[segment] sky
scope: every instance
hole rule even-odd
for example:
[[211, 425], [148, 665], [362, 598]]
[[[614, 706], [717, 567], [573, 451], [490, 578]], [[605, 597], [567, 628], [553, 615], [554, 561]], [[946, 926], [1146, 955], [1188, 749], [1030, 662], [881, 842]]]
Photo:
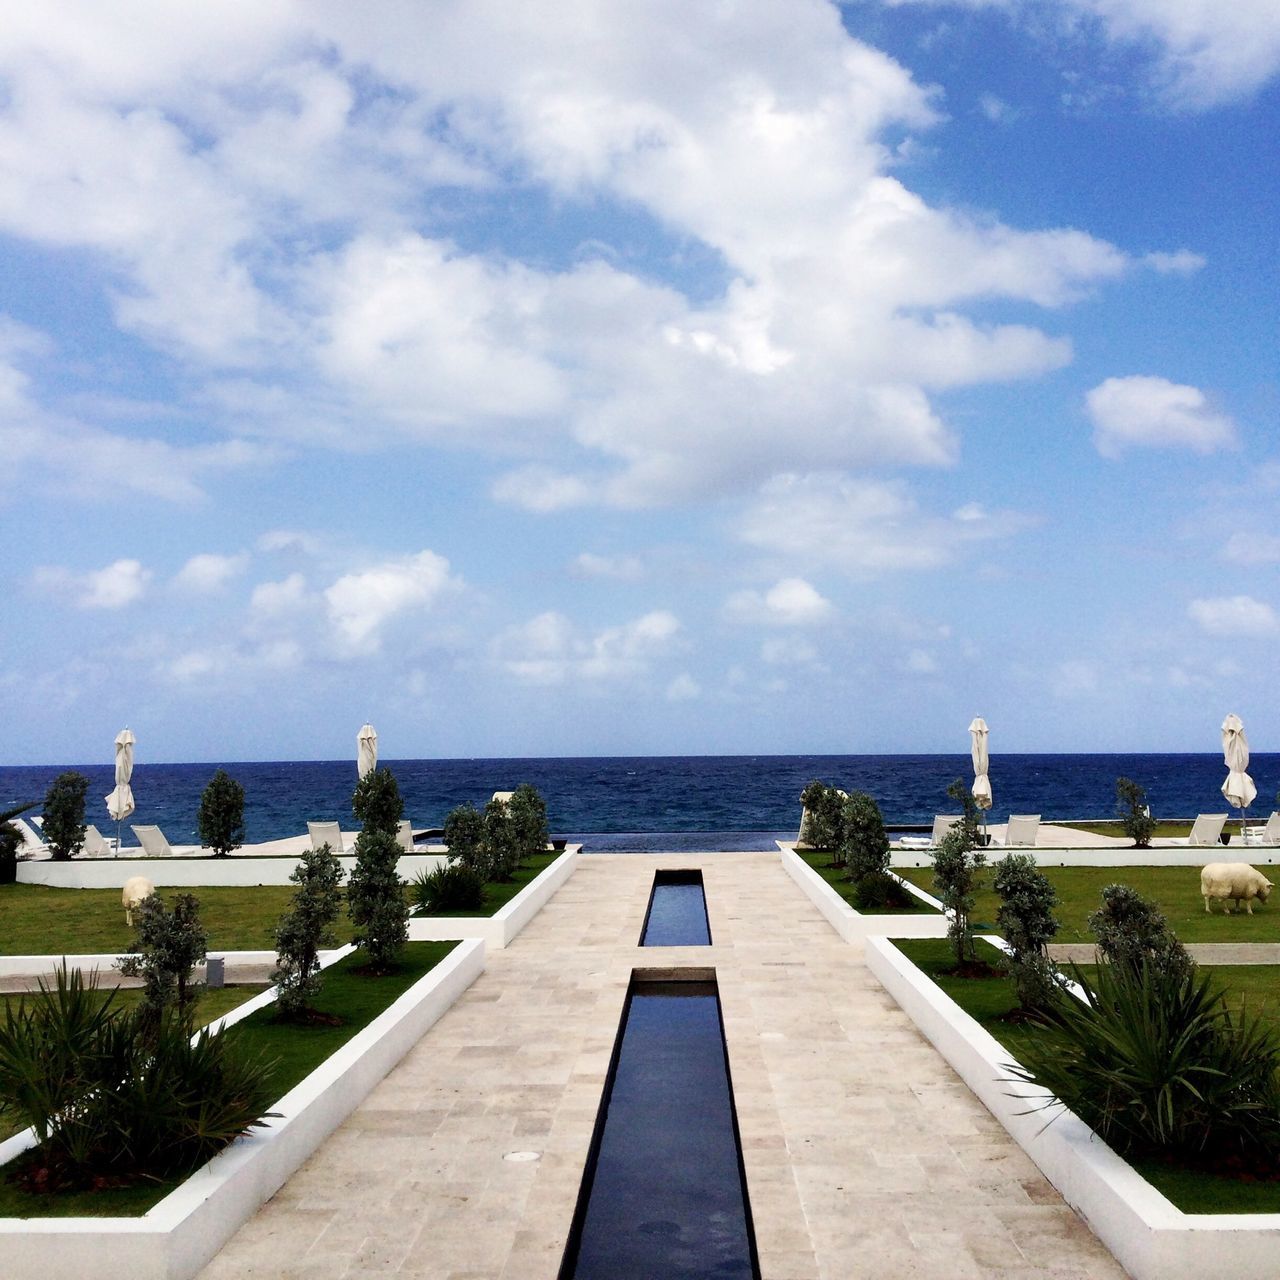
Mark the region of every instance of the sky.
[[130, 725], [141, 761], [345, 758], [370, 719], [385, 757], [965, 751], [974, 714], [991, 725], [991, 751], [1214, 751], [1225, 713], [1241, 714], [1255, 750], [1280, 750], [1280, 521], [1280, 164], [1280, 7], [1270, 0], [792, 0], [507, 2], [50, 0], [10, 11], [0, 29], [0, 581], [0, 762], [11, 764], [109, 761], [114, 733]]

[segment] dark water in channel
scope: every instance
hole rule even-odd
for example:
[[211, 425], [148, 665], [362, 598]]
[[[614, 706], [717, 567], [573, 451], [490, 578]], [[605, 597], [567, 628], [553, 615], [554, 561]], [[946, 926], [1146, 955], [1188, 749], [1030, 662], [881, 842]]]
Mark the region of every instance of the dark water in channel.
[[[773, 848], [773, 838], [795, 836], [800, 815], [799, 792], [813, 778], [874, 795], [889, 822], [925, 823], [950, 807], [944, 789], [955, 777], [972, 777], [968, 754], [938, 755], [639, 757], [382, 761], [394, 769], [406, 802], [406, 816], [419, 828], [440, 826], [450, 808], [467, 801], [481, 806], [492, 793], [527, 781], [539, 787], [548, 803], [552, 830], [600, 850]], [[1076, 754], [992, 755], [990, 775], [995, 796], [991, 821], [1003, 821], [1010, 812], [1041, 814], [1046, 819], [1113, 815], [1116, 776], [1130, 776], [1146, 786], [1155, 816], [1182, 817], [1226, 808], [1218, 789], [1227, 774], [1219, 753], [1197, 754]], [[307, 820], [351, 820], [350, 798], [357, 774], [351, 761], [227, 763], [225, 767], [245, 786], [247, 840], [256, 842], [304, 833]], [[138, 808], [131, 822], [159, 824], [173, 843], [194, 843], [199, 796], [217, 765], [148, 763], [142, 741], [132, 782]], [[68, 766], [0, 767], [0, 807], [42, 798], [52, 778], [65, 767], [75, 767], [91, 778], [88, 819], [107, 832], [104, 798], [114, 784], [110, 755], [103, 764]], [[1280, 754], [1254, 754], [1249, 770], [1260, 791], [1253, 813], [1266, 816], [1280, 783]]]
[[712, 944], [703, 881], [700, 872], [660, 871], [656, 873], [640, 945], [648, 947], [673, 946], [703, 946]]

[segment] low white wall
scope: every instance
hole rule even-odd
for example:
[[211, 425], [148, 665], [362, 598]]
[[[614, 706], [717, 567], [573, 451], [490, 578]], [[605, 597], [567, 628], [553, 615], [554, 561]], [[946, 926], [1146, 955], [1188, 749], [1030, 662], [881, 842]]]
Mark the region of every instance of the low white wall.
[[937, 914], [886, 913], [866, 914], [857, 912], [816, 872], [792, 849], [783, 847], [780, 851], [783, 865], [787, 872], [843, 939], [848, 942], [859, 942], [870, 936], [913, 938], [937, 938], [946, 936], [947, 920], [941, 913], [942, 904], [907, 881], [899, 880], [912, 894], [936, 909]]
[[[63, 888], [87, 889], [122, 888], [127, 878], [144, 875], [158, 887], [232, 886], [287, 885], [299, 858], [295, 856], [232, 856], [224, 858], [213, 857], [72, 859], [65, 861], [38, 861], [18, 862], [17, 882]], [[400, 876], [408, 881], [447, 862], [444, 853], [423, 852], [403, 855], [398, 864]], [[339, 861], [348, 877], [355, 864], [354, 855], [339, 855]]]
[[[0, 956], [0, 978], [51, 976], [64, 960], [69, 969], [79, 969], [84, 972], [95, 970], [109, 976], [124, 952], [108, 954], [92, 954]], [[224, 958], [228, 974], [240, 967], [274, 964], [277, 956], [274, 950], [236, 951], [210, 949], [210, 958]], [[328, 957], [346, 953], [336, 950], [320, 952], [322, 964], [329, 963]], [[197, 981], [204, 981], [206, 966], [201, 964], [194, 969]]]
[[[1280, 864], [1280, 847], [1239, 846], [1234, 843], [1229, 846], [1186, 848], [1153, 847], [1148, 849], [1117, 847], [1015, 847], [991, 846], [985, 850], [990, 861], [996, 862], [1009, 852], [1032, 853], [1038, 865], [1046, 867], [1064, 866], [1115, 867], [1144, 866], [1182, 866], [1198, 870], [1211, 861], [1240, 861], [1257, 865]], [[891, 846], [890, 863], [897, 867], [927, 867], [933, 865], [929, 850], [905, 849]]]
[[1078, 1117], [1058, 1106], [1055, 1120], [1046, 1126], [1048, 1112], [1029, 1109], [1048, 1096], [1044, 1091], [1014, 1082], [1008, 1074], [1009, 1052], [886, 939], [867, 938], [867, 966], [922, 1032], [1115, 1256], [1135, 1280], [1202, 1280], [1208, 1276], [1230, 1277], [1234, 1280], [1275, 1280], [1280, 1256], [1280, 1214], [1188, 1215], [1179, 1210], [1104, 1143]]
[[64, 1276], [84, 1280], [185, 1280], [196, 1275], [234, 1233], [324, 1141], [484, 969], [484, 944], [478, 941], [463, 942], [435, 968], [282, 1099], [274, 1108], [281, 1114], [251, 1136], [238, 1140], [142, 1217], [125, 1219], [0, 1219], [0, 1252], [5, 1280], [49, 1280]]
[[575, 869], [581, 849], [581, 845], [570, 845], [531, 882], [491, 917], [439, 917], [415, 915], [409, 920], [409, 938], [413, 941], [482, 938], [488, 948], [503, 949], [510, 944], [566, 881]]

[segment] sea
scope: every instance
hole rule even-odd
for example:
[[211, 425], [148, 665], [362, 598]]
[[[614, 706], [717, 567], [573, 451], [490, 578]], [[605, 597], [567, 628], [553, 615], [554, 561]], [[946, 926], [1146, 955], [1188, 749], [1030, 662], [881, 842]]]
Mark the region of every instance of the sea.
[[[813, 779], [875, 797], [890, 827], [910, 829], [954, 808], [944, 792], [955, 778], [973, 779], [969, 754], [950, 755], [677, 756], [430, 760], [380, 760], [395, 773], [414, 830], [440, 828], [450, 808], [469, 802], [481, 808], [494, 792], [531, 782], [546, 799], [552, 833], [599, 852], [772, 850], [775, 840], [796, 837], [800, 816], [799, 792]], [[1228, 808], [1219, 791], [1227, 773], [1220, 752], [1201, 754], [993, 754], [989, 772], [995, 799], [989, 820], [1002, 822], [1011, 813], [1040, 814], [1043, 820], [1114, 818], [1116, 778], [1130, 777], [1145, 787], [1153, 816], [1183, 819]], [[354, 760], [226, 763], [222, 766], [245, 787], [246, 842], [254, 843], [304, 834], [306, 821], [338, 821], [354, 827], [350, 801], [357, 774]], [[139, 760], [131, 781], [137, 808], [129, 823], [159, 825], [172, 844], [198, 843], [196, 824], [201, 793], [217, 766], [213, 763], [159, 764]], [[55, 775], [70, 767], [90, 778], [87, 818], [107, 836], [115, 833], [103, 800], [114, 785], [113, 763], [0, 768], [0, 810], [42, 798]], [[1254, 754], [1249, 771], [1260, 792], [1251, 813], [1265, 818], [1280, 785], [1280, 754]]]

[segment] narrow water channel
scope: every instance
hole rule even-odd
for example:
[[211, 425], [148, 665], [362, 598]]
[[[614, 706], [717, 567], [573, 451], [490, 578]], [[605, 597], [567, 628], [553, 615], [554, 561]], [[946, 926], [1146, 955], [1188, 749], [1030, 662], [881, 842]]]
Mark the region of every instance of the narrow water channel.
[[642, 946], [710, 945], [711, 939], [701, 870], [655, 871], [653, 887], [640, 942]]
[[717, 989], [714, 981], [632, 982], [559, 1280], [760, 1280]]

